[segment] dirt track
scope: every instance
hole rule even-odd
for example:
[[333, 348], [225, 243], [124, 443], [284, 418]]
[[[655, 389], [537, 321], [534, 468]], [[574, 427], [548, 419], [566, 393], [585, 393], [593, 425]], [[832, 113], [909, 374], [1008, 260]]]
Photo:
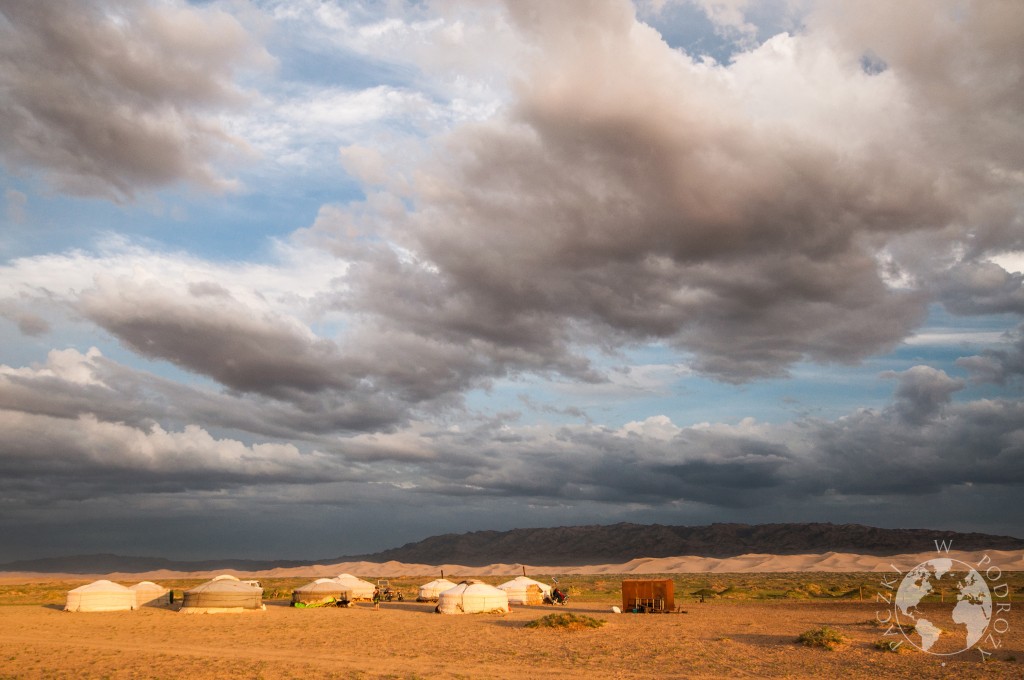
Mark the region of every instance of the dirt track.
[[[577, 631], [527, 629], [524, 623], [556, 610], [551, 607], [518, 607], [509, 615], [440, 616], [432, 613], [432, 604], [385, 603], [377, 613], [370, 608], [297, 610], [272, 602], [264, 613], [183, 616], [171, 610], [151, 609], [121, 613], [75, 614], [62, 612], [57, 606], [8, 606], [0, 608], [0, 677], [227, 678], [469, 678], [832, 677], [1021, 677], [1024, 673], [1024, 617], [1016, 610], [1009, 617], [1010, 628], [993, 660], [982, 664], [976, 651], [945, 659], [918, 652], [895, 654], [879, 651], [870, 646], [882, 633], [869, 623], [877, 609], [872, 603], [687, 603], [687, 614], [655, 615], [611, 614], [612, 602], [557, 609], [593, 615], [609, 622], [600, 629]], [[800, 632], [823, 625], [833, 625], [850, 638], [851, 644], [832, 652], [795, 645]]]

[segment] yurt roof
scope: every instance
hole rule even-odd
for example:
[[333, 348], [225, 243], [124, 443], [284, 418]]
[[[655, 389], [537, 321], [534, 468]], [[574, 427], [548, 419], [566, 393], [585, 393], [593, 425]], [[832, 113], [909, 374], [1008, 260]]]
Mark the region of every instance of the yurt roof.
[[342, 583], [357, 583], [373, 587], [374, 584], [354, 576], [350, 574], [341, 574], [335, 578], [336, 581]]
[[459, 589], [465, 593], [487, 593], [495, 591], [505, 596], [505, 592], [480, 580], [471, 579], [473, 580], [465, 580], [456, 585], [453, 589]]
[[168, 590], [168, 589], [150, 581], [143, 581], [128, 587], [132, 590], [141, 591], [145, 590], [152, 591], [159, 591], [164, 592]]
[[183, 605], [180, 611], [190, 613], [205, 612], [255, 610], [263, 609], [262, 600], [262, 589], [234, 579], [221, 579], [207, 582], [184, 592], [183, 597]]
[[439, 578], [441, 579], [436, 579], [420, 586], [422, 588], [436, 588], [448, 585], [448, 587], [454, 587], [458, 584], [443, 578]]
[[338, 580], [322, 578], [296, 588], [294, 592], [341, 592], [346, 586]]
[[258, 591], [259, 589], [242, 582], [236, 579], [214, 579], [210, 581], [195, 587], [186, 592], [193, 592], [191, 593], [236, 592], [241, 593]]
[[511, 580], [496, 586], [501, 589], [512, 588], [524, 588], [533, 585], [539, 586], [543, 591], [550, 591], [551, 587], [548, 585], [525, 576], [517, 576]]
[[215, 577], [210, 581], [225, 581], [223, 580], [239, 581], [238, 578], [230, 574], [223, 574]]
[[508, 593], [501, 589], [474, 579], [460, 582], [458, 586], [445, 591], [443, 594], [462, 595], [500, 595], [507, 598]]
[[69, 591], [71, 593], [104, 592], [113, 592], [129, 591], [130, 589], [126, 587], [108, 580], [102, 579], [76, 588]]

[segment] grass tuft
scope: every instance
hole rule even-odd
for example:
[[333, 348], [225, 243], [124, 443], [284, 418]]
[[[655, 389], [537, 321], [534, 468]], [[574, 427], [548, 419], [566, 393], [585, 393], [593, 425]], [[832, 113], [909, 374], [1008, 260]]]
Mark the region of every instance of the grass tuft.
[[604, 625], [606, 621], [588, 616], [569, 613], [551, 614], [524, 624], [529, 628], [561, 628], [569, 630], [580, 630], [590, 628], [598, 628]]
[[827, 626], [806, 631], [800, 634], [798, 642], [806, 646], [824, 648], [829, 650], [833, 650], [847, 642], [847, 639], [837, 629]]
[[876, 640], [872, 645], [877, 650], [899, 654], [910, 650], [910, 646], [906, 644], [904, 640], [899, 639], [895, 639], [891, 637], [884, 637]]

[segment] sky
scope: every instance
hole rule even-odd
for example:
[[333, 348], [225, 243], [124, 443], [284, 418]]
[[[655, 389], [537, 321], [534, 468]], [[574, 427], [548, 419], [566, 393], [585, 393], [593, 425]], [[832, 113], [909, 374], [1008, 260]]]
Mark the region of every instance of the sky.
[[331, 0], [0, 0], [0, 561], [103, 552], [176, 558], [316, 558], [374, 552], [442, 533], [623, 522], [700, 525], [715, 522], [833, 522], [1024, 535], [1024, 5], [1014, 0], [803, 1], [689, 0], [335, 2]]

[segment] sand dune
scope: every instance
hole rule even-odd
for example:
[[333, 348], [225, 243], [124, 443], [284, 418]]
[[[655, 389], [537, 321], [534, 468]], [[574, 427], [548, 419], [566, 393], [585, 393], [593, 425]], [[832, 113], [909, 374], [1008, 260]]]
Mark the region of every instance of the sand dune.
[[[360, 561], [275, 569], [255, 572], [244, 572], [245, 576], [278, 578], [335, 576], [341, 573], [379, 577], [420, 576], [436, 576], [443, 572], [448, 579], [463, 576], [500, 576], [521, 574], [524, 569], [533, 574], [629, 574], [714, 573], [827, 572], [881, 572], [904, 571], [926, 560], [948, 554], [932, 551], [884, 557], [832, 552], [821, 554], [793, 555], [749, 554], [725, 559], [689, 556], [658, 558], [639, 558], [623, 563], [580, 566], [550, 565], [531, 565], [498, 563], [477, 567], [453, 564], [429, 565], [391, 561], [382, 563]], [[231, 570], [184, 572], [159, 570], [135, 573], [91, 574], [52, 574], [1, 573], [0, 580], [7, 582], [23, 582], [27, 580], [83, 579], [102, 576], [120, 581], [195, 578], [208, 578]], [[1024, 571], [1024, 551], [950, 551], [947, 556], [982, 570], [994, 566], [1006, 571]]]

